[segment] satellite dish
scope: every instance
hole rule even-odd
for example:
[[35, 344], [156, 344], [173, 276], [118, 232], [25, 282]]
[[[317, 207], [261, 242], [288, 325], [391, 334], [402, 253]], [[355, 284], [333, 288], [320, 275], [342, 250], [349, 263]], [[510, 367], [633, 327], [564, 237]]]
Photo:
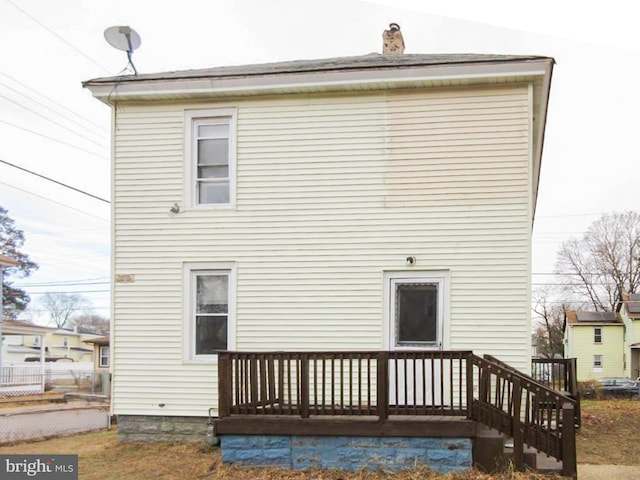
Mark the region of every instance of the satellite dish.
[[141, 39], [138, 33], [133, 29], [128, 26], [113, 26], [108, 28], [104, 32], [104, 36], [107, 42], [114, 48], [127, 52], [128, 63], [127, 67], [130, 65], [135, 75], [139, 74], [138, 73], [132, 61], [132, 55], [134, 50], [140, 47], [141, 43]]

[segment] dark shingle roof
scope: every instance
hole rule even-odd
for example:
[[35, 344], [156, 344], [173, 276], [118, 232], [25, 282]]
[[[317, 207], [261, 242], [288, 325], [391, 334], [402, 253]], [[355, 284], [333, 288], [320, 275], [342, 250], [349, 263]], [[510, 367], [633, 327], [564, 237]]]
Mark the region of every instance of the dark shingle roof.
[[316, 72], [323, 72], [374, 69], [405, 68], [444, 65], [476, 64], [522, 62], [541, 60], [550, 60], [549, 57], [522, 55], [460, 54], [425, 54], [387, 55], [372, 53], [368, 55], [309, 60], [300, 60], [261, 64], [218, 67], [146, 74], [109, 77], [95, 79], [84, 82], [85, 85], [102, 83], [157, 80], [211, 78], [226, 78]]
[[615, 312], [596, 312], [574, 311], [567, 311], [566, 315], [568, 324], [592, 324], [596, 325], [601, 324], [618, 324], [622, 325], [622, 323]]
[[629, 301], [628, 299], [627, 303], [627, 306], [629, 313], [636, 314], [640, 314], [640, 294], [636, 293], [632, 293], [634, 294], [628, 294]]
[[617, 316], [615, 312], [577, 312], [577, 320], [580, 322], [617, 322], [618, 320]]

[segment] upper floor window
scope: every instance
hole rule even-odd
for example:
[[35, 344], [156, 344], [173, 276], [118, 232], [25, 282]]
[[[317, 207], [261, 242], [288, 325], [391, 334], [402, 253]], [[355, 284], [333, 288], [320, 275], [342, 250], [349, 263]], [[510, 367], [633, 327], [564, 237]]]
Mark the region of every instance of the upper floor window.
[[185, 204], [190, 207], [201, 206], [232, 206], [235, 202], [235, 125], [236, 109], [213, 109], [211, 110], [188, 110], [185, 115], [185, 176], [187, 183], [185, 187], [186, 200]]
[[598, 343], [596, 344], [602, 343], [602, 327], [594, 327], [594, 343]]

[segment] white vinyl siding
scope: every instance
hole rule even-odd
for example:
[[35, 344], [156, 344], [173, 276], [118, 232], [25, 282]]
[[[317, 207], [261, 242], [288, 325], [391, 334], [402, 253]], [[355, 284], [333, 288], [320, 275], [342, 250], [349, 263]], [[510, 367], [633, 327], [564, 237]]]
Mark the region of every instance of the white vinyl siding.
[[[114, 407], [117, 414], [204, 415], [217, 404], [216, 364], [185, 363], [183, 353], [184, 321], [184, 262], [236, 263], [236, 350], [338, 350], [383, 348], [383, 272], [408, 269], [406, 256], [416, 256], [416, 268], [450, 272], [450, 318], [445, 347], [490, 353], [518, 368], [528, 371], [530, 332], [529, 268], [531, 215], [530, 142], [531, 115], [527, 84], [500, 87], [381, 92], [350, 96], [308, 95], [246, 99], [220, 104], [120, 104], [116, 112], [114, 186], [115, 274], [135, 274], [134, 283], [115, 283]], [[183, 202], [184, 128], [185, 110], [237, 108], [237, 176], [235, 209], [189, 209], [171, 215], [171, 205]]]

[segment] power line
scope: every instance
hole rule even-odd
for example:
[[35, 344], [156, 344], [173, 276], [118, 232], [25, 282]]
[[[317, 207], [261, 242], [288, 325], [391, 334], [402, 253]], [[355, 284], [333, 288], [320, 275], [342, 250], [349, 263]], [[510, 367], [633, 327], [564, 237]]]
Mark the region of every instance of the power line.
[[52, 295], [63, 294], [94, 293], [110, 293], [110, 290], [81, 290], [63, 291], [59, 291], [37, 292], [26, 292], [30, 295]]
[[8, 3], [32, 20], [61, 41], [77, 53], [83, 57], [99, 67], [107, 73], [110, 73], [108, 69], [92, 58], [80, 50], [68, 41], [59, 35], [54, 31], [46, 25], [18, 6], [11, 0], [6, 0]]
[[66, 208], [77, 212], [97, 219], [109, 223], [110, 220], [98, 216], [70, 206], [43, 196], [34, 193], [24, 189], [19, 188], [9, 184], [0, 181], [0, 184], [4, 185], [8, 187], [22, 192], [36, 197], [50, 202]]
[[[42, 93], [36, 90], [10, 75], [4, 72], [0, 71], [0, 74], [6, 77], [15, 83], [19, 84], [24, 88], [38, 95], [54, 105], [59, 109], [65, 110], [83, 120], [85, 123], [82, 123], [78, 122], [78, 124], [83, 126], [83, 128], [87, 128], [85, 122], [94, 126], [100, 131], [104, 133], [108, 133], [108, 130], [107, 130], [87, 117], [73, 110]], [[32, 101], [67, 119], [68, 117], [64, 116], [58, 111], [52, 109], [37, 101], [37, 100], [29, 99]], [[5, 82], [0, 82], [2, 85], [27, 98], [29, 97], [4, 83]]]
[[0, 162], [33, 175], [44, 179], [51, 182], [72, 190], [82, 194], [109, 204], [111, 203], [110, 201], [74, 187], [40, 174], [19, 166], [11, 163], [4, 160], [0, 159]]
[[104, 143], [101, 143], [84, 135], [73, 129], [63, 125], [59, 122], [46, 116], [4, 95], [0, 94], [0, 98], [2, 98], [42, 118], [71, 133], [80, 137], [93, 144], [103, 148], [108, 148]]
[[4, 120], [0, 120], [0, 122], [7, 125], [27, 132], [44, 138], [52, 141], [75, 149], [98, 157], [104, 159], [109, 159], [105, 155], [86, 149], [58, 139], [27, 128]]
[[29, 284], [21, 283], [14, 283], [13, 285], [18, 287], [23, 286], [30, 286], [34, 287], [45, 286], [55, 286], [74, 285], [78, 285], [91, 284], [90, 282], [101, 280], [105, 280], [95, 283], [100, 284], [109, 283], [110, 277], [106, 276], [101, 277], [95, 277], [84, 279], [70, 280], [66, 281], [52, 282], [28, 283]]

